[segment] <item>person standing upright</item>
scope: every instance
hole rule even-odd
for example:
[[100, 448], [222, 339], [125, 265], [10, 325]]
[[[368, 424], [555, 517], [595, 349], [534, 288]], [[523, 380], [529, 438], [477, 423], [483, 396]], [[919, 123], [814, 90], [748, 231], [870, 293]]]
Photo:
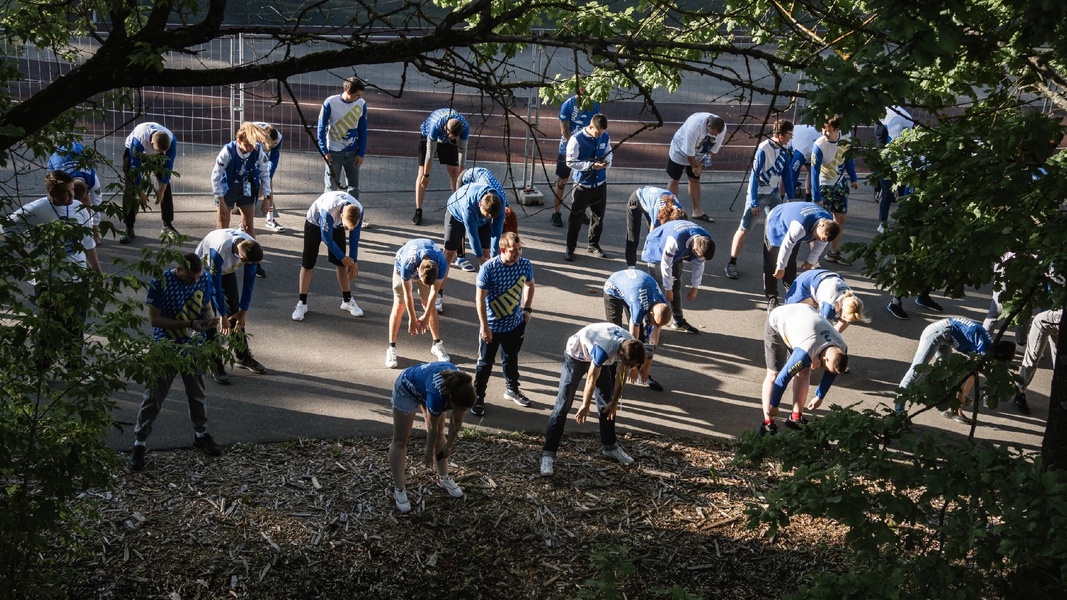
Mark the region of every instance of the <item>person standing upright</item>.
[[317, 128], [318, 146], [325, 162], [324, 192], [341, 191], [341, 176], [344, 175], [346, 186], [344, 191], [354, 198], [359, 198], [360, 168], [364, 161], [367, 137], [367, 112], [366, 101], [362, 97], [366, 86], [358, 77], [349, 77], [343, 81], [341, 94], [330, 96], [325, 100], [319, 114]]
[[251, 236], [255, 237], [254, 226], [255, 205], [258, 199], [272, 195], [269, 157], [264, 147], [269, 148], [270, 143], [266, 131], [249, 122], [244, 122], [232, 142], [225, 145], [218, 154], [211, 174], [211, 184], [217, 206], [216, 229], [228, 229], [230, 224], [231, 211], [235, 207], [241, 212], [241, 228]]
[[604, 225], [603, 221], [606, 211], [607, 194], [606, 173], [612, 162], [612, 149], [607, 131], [608, 123], [604, 115], [599, 113], [590, 118], [590, 123], [572, 136], [567, 144], [566, 161], [575, 182], [569, 219], [564, 259], [572, 263], [584, 215], [587, 209], [592, 213], [589, 227], [587, 252], [601, 258], [607, 258], [599, 244]]
[[691, 219], [713, 223], [714, 219], [703, 212], [701, 205], [701, 195], [700, 178], [703, 171], [711, 166], [711, 155], [718, 153], [724, 143], [726, 128], [724, 120], [715, 114], [702, 112], [691, 115], [674, 134], [670, 145], [667, 172], [669, 179], [668, 188], [671, 193], [677, 195], [679, 191], [679, 184], [683, 171], [688, 177], [688, 189], [693, 208]]
[[[833, 214], [833, 220], [839, 224], [842, 234], [848, 208], [849, 186], [858, 190], [858, 183], [854, 161], [847, 153], [850, 136], [841, 132], [841, 115], [835, 115], [825, 122], [822, 135], [817, 139], [812, 149], [811, 168], [812, 195], [814, 202], [824, 207]], [[826, 256], [827, 261], [847, 266], [852, 264], [839, 253], [842, 237], [840, 233], [832, 242], [830, 251]], [[848, 182], [844, 181], [847, 173]]]
[[[125, 183], [123, 206], [125, 213], [124, 219], [125, 231], [118, 241], [123, 244], [129, 244], [135, 237], [134, 228], [139, 210], [148, 206], [147, 190], [150, 186], [144, 175], [153, 175], [156, 180], [155, 190], [156, 194], [155, 204], [160, 205], [161, 215], [163, 223], [162, 234], [178, 234], [173, 225], [174, 213], [173, 195], [170, 183], [177, 152], [177, 140], [172, 132], [158, 123], [146, 122], [136, 126], [126, 139], [123, 160]], [[145, 159], [154, 156], [163, 156], [161, 164], [145, 165]]]
[[592, 117], [600, 112], [600, 102], [583, 99], [584, 90], [576, 77], [576, 93], [560, 105], [559, 120], [561, 134], [555, 173], [557, 178], [553, 188], [554, 200], [553, 212], [551, 216], [551, 224], [556, 227], [563, 227], [561, 213], [562, 201], [568, 180], [572, 174], [572, 169], [567, 165], [566, 158], [567, 145], [572, 135], [577, 131], [589, 125]]
[[411, 221], [415, 225], [420, 225], [422, 221], [422, 210], [426, 190], [430, 183], [431, 162], [435, 151], [440, 164], [445, 165], [449, 178], [450, 187], [453, 192], [457, 191], [459, 175], [464, 168], [470, 130], [467, 119], [451, 108], [443, 108], [433, 111], [420, 127], [420, 141], [418, 150], [419, 166], [415, 188], [415, 197], [416, 209]]

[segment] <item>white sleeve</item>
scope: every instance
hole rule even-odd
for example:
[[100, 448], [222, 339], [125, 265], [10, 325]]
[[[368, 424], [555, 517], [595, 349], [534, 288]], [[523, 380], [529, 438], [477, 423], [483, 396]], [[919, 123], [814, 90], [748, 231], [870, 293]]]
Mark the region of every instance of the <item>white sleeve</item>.
[[260, 150], [259, 170], [260, 184], [260, 192], [262, 196], [267, 197], [271, 195], [271, 188], [270, 165], [269, 154]]
[[211, 179], [211, 183], [214, 196], [221, 197], [225, 196], [225, 192], [222, 187], [222, 178], [229, 163], [230, 157], [225, 145], [217, 157], [212, 172]]
[[806, 236], [806, 232], [802, 224], [798, 221], [793, 221], [790, 225], [786, 235], [779, 250], [776, 265], [776, 270], [784, 270], [794, 247]]
[[92, 190], [90, 190], [90, 196], [91, 206], [94, 208], [93, 213], [92, 225], [98, 227], [101, 221], [101, 214], [97, 208], [102, 205], [103, 201], [101, 179], [99, 174], [96, 174], [96, 178], [95, 184]]
[[678, 251], [677, 239], [669, 237], [665, 240], [663, 254], [660, 261], [662, 282], [665, 291], [672, 290], [674, 283], [673, 270], [674, 258]]
[[691, 278], [690, 287], [695, 289], [700, 287], [705, 266], [706, 260], [694, 257], [691, 263]]
[[805, 262], [814, 265], [818, 260], [826, 246], [828, 242], [816, 241], [812, 243], [811, 250]]

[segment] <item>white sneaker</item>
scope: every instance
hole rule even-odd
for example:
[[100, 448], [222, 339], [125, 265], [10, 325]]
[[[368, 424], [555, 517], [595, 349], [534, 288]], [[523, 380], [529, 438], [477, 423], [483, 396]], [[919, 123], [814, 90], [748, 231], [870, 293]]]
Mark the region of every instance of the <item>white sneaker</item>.
[[621, 464], [628, 465], [633, 463], [634, 459], [626, 453], [617, 445], [616, 448], [612, 450], [603, 450], [602, 453], [604, 456], [615, 460]]
[[453, 265], [467, 272], [473, 272], [477, 269], [466, 257], [458, 256], [454, 259]]
[[435, 308], [438, 314], [443, 314], [444, 311], [443, 306], [443, 300], [441, 296], [437, 296], [435, 300]]
[[348, 311], [355, 317], [362, 317], [364, 314], [363, 310], [360, 308], [354, 299], [347, 301], [343, 301], [340, 306], [340, 309]]
[[450, 357], [445, 349], [443, 344], [443, 340], [441, 340], [432, 344], [430, 351], [439, 361], [446, 362], [450, 362]]
[[286, 230], [277, 220], [273, 219], [266, 219], [265, 222], [265, 227], [275, 232], [284, 233]]
[[543, 456], [541, 460], [540, 471], [541, 476], [552, 476], [554, 473], [554, 458], [550, 456]]
[[394, 501], [398, 510], [403, 513], [408, 513], [411, 509], [411, 505], [409, 501], [405, 490], [394, 489]]
[[449, 493], [449, 495], [455, 498], [461, 498], [464, 494], [462, 489], [450, 476], [438, 477], [438, 485]]
[[305, 315], [308, 310], [308, 306], [303, 302], [298, 302], [292, 314], [292, 319], [295, 321], [302, 321]]
[[398, 368], [398, 361], [396, 352], [395, 348], [391, 346], [387, 348], [385, 363], [386, 367], [393, 369]]

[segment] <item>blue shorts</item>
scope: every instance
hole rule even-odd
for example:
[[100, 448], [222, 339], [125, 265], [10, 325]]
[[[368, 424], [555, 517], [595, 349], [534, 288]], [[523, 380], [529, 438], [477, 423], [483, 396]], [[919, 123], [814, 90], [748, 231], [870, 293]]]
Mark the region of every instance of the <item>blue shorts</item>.
[[402, 376], [398, 376], [394, 386], [391, 403], [392, 407], [396, 410], [405, 414], [410, 414], [420, 409], [423, 405], [416, 397], [409, 387], [410, 385]]
[[[777, 191], [776, 189], [767, 194], [757, 194], [757, 204], [762, 207], [761, 215], [765, 217], [772, 209], [781, 203], [781, 197]], [[750, 204], [746, 204], [739, 228], [742, 231], [748, 231], [756, 217], [752, 213], [752, 208]]]

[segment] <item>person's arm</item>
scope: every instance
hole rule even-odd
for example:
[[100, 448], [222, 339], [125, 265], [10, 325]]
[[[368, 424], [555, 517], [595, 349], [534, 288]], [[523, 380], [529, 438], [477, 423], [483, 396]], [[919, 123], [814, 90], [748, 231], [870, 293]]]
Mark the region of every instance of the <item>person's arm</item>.
[[468, 145], [469, 131], [468, 126], [465, 121], [463, 131], [456, 141], [458, 160], [458, 168], [462, 170], [465, 166], [465, 161], [468, 150]]
[[757, 148], [754, 159], [749, 180], [749, 207], [757, 216], [759, 211], [758, 198], [760, 183], [759, 179], [764, 167], [765, 159], [764, 153], [761, 148]]
[[175, 164], [178, 142], [175, 136], [172, 136], [170, 148], [165, 152], [166, 159], [164, 163], [164, 171], [158, 178], [159, 185], [156, 191], [156, 205], [160, 204], [171, 181], [171, 175]]
[[452, 409], [450, 412], [450, 420], [446, 437], [444, 450], [446, 458], [452, 454], [455, 442], [462, 430], [465, 415], [465, 411], [461, 409]]
[[848, 158], [845, 162], [844, 167], [848, 176], [853, 189], [858, 189], [858, 179], [855, 164], [854, 158]]
[[268, 154], [259, 149], [259, 159], [258, 163], [260, 186], [260, 196], [269, 198], [272, 194], [271, 183], [271, 166]]
[[621, 363], [617, 365], [616, 374], [613, 384], [612, 398], [607, 404], [605, 408], [605, 418], [609, 420], [613, 420], [620, 406], [622, 392], [624, 387], [626, 376], [631, 369], [625, 368]]
[[781, 244], [776, 262], [776, 270], [784, 273], [788, 260], [790, 259], [793, 248], [806, 236], [806, 232], [802, 224], [797, 221], [793, 221], [789, 226]]
[[577, 140], [577, 133], [570, 137], [567, 144], [566, 155], [566, 161], [567, 167], [575, 171], [582, 172], [587, 171], [591, 169], [594, 161], [590, 160], [584, 160], [580, 159], [580, 146]]
[[499, 255], [499, 241], [503, 231], [505, 222], [507, 205], [501, 196], [501, 206], [499, 215], [491, 220], [490, 228], [491, 226], [490, 237], [490, 256], [493, 257]]
[[802, 270], [807, 270], [812, 268], [822, 254], [828, 242], [817, 241], [813, 241], [807, 258], [802, 266]]
[[596, 382], [599, 376], [602, 367], [598, 366], [595, 361], [591, 361], [589, 367], [586, 378], [582, 399], [582, 404], [577, 413], [576, 418], [576, 423], [584, 423], [590, 412], [596, 386]]
[[480, 339], [487, 343], [492, 343], [492, 332], [488, 322], [486, 302], [488, 295], [488, 290], [480, 286], [476, 290], [476, 309], [480, 327], [479, 334]]
[[319, 150], [327, 163], [331, 162], [329, 151], [328, 140], [327, 142], [331, 116], [331, 108], [327, 99], [320, 110], [317, 125], [317, 139]]
[[225, 195], [225, 191], [222, 186], [222, 179], [230, 160], [230, 154], [224, 145], [216, 159], [211, 176], [211, 185], [213, 195], [222, 203]]
[[346, 268], [355, 262], [345, 255], [345, 251], [337, 245], [333, 238], [333, 232], [335, 225], [332, 215], [326, 210], [320, 210], [320, 238], [334, 257], [341, 261]]
[[600, 158], [600, 162], [604, 163], [603, 169], [610, 169], [612, 165], [613, 157], [614, 153], [612, 149], [610, 139], [610, 135], [605, 133], [605, 138], [606, 144], [608, 148], [608, 153], [604, 156]]
[[99, 273], [103, 273], [101, 267], [97, 251], [95, 247], [85, 250], [86, 262], [89, 268]]
[[532, 317], [533, 311], [532, 305], [535, 291], [535, 283], [532, 274], [532, 267], [531, 265], [530, 274], [525, 285], [523, 297], [523, 316], [524, 322], [529, 322]]
[[807, 376], [803, 374], [811, 365], [811, 358], [807, 352], [801, 348], [795, 348], [786, 363], [779, 372], [774, 380], [770, 396], [770, 406], [776, 408], [780, 405], [781, 399], [788, 384], [796, 376]]
[[213, 289], [213, 303], [220, 317], [225, 318], [228, 314], [228, 308], [221, 283], [222, 275], [223, 258], [213, 247], [209, 252], [208, 256], [203, 265], [207, 272], [203, 274], [211, 278]]
[[361, 237], [361, 232], [364, 221], [363, 211], [361, 210], [360, 219], [355, 228], [348, 232], [349, 238], [349, 255], [354, 262], [358, 262], [358, 256], [359, 244]]
[[365, 102], [363, 105], [363, 111], [358, 123], [357, 128], [358, 137], [356, 150], [357, 164], [362, 164], [362, 160], [365, 156], [366, 148], [368, 125], [367, 106]]
[[815, 398], [810, 405], [811, 410], [819, 407], [835, 381], [837, 374], [828, 371], [825, 371], [815, 392]]
[[483, 249], [480, 237], [478, 234], [479, 222], [481, 215], [477, 201], [467, 204], [463, 209], [462, 221], [465, 227], [468, 244], [474, 257], [481, 259], [483, 254]]
[[[428, 468], [436, 468], [436, 463], [440, 462], [435, 457], [445, 449], [445, 434], [444, 427], [445, 412], [435, 415], [428, 413], [431, 417], [426, 420], [427, 430], [427, 436], [424, 454], [424, 462]], [[447, 453], [440, 459], [447, 462]]]
[[821, 206], [822, 200], [819, 182], [819, 178], [823, 157], [822, 149], [816, 143], [813, 147], [811, 157], [811, 164], [809, 168], [810, 175], [811, 193], [813, 202]]
[[244, 265], [244, 277], [243, 286], [239, 306], [240, 311], [244, 312], [249, 310], [253, 295], [254, 287], [256, 279], [256, 273], [258, 269], [258, 264], [253, 263]]
[[694, 256], [690, 262], [691, 276], [689, 297], [686, 300], [691, 301], [695, 299], [697, 291], [702, 283], [702, 278], [706, 262], [705, 260]]
[[779, 195], [788, 201], [793, 201], [796, 186], [793, 174], [791, 163], [792, 152], [790, 148], [784, 148], [780, 150], [786, 156], [785, 164], [782, 169], [779, 182]]

